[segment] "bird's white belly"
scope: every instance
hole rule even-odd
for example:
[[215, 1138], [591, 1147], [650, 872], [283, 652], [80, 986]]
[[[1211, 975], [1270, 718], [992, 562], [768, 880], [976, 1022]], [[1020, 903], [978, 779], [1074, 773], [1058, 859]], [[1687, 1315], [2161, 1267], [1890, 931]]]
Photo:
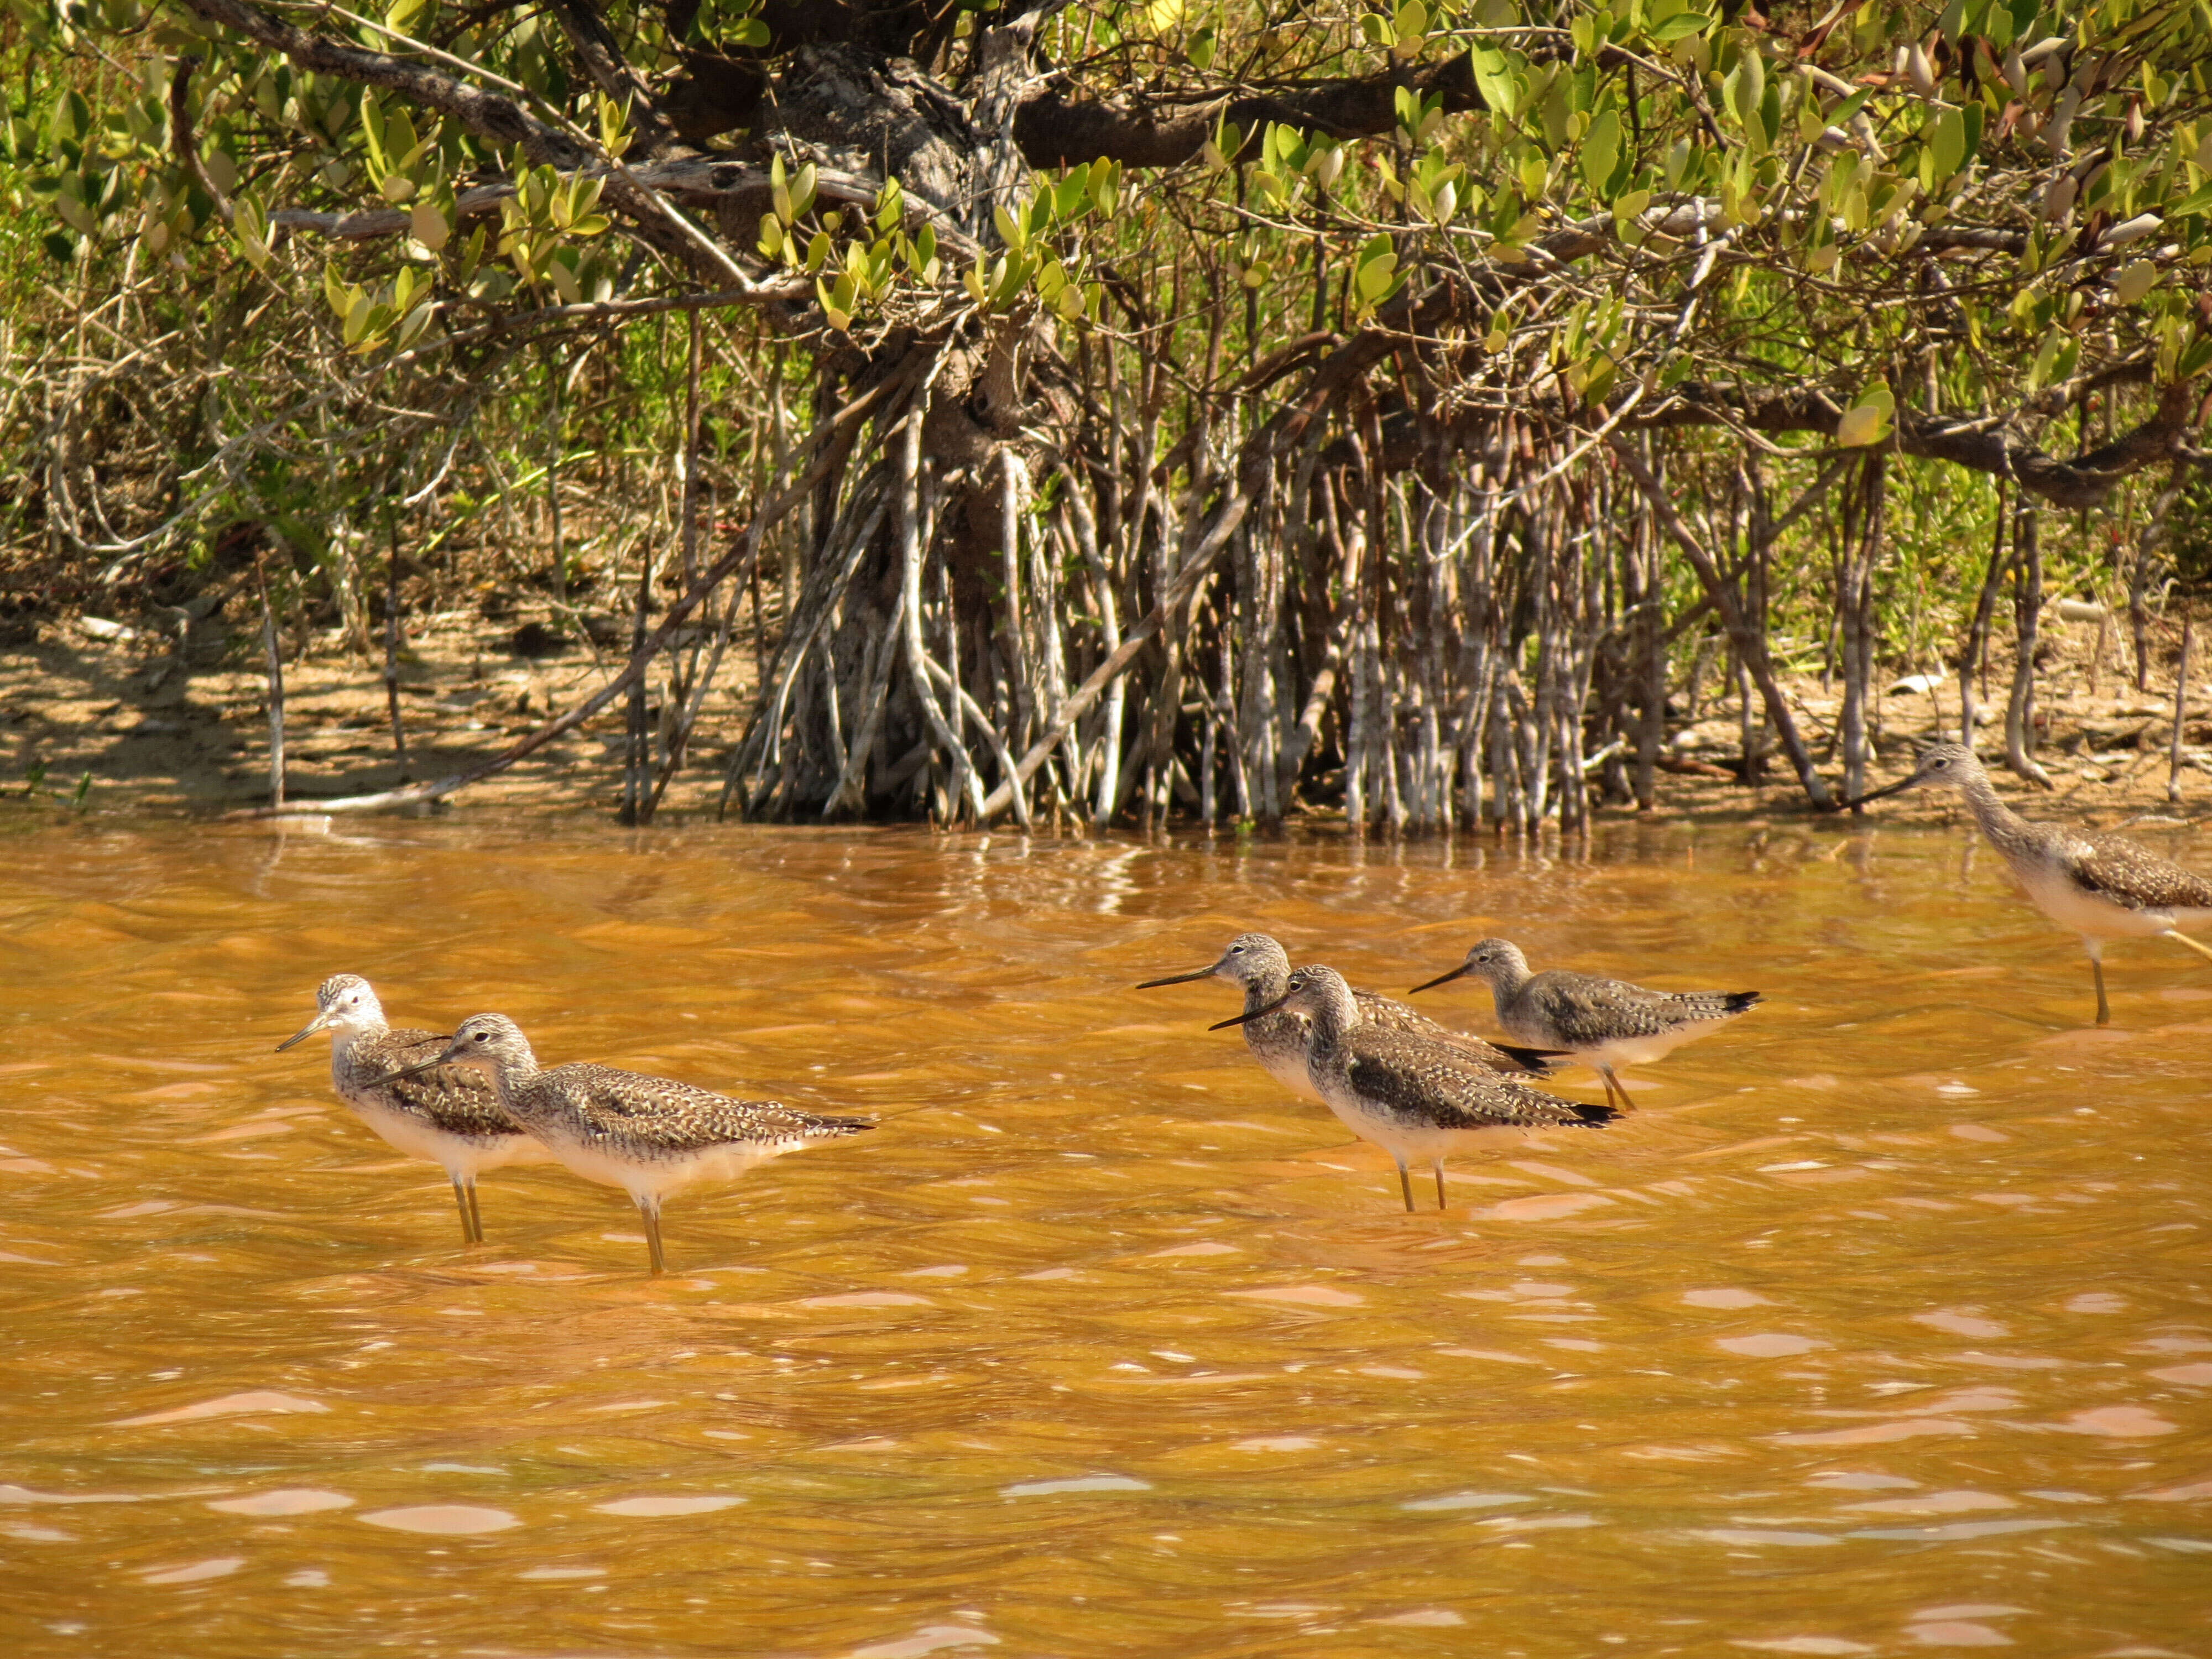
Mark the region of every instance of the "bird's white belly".
[[2083, 890], [2064, 871], [2040, 862], [2013, 864], [2014, 872], [2032, 902], [2060, 926], [2090, 939], [2118, 939], [2153, 937], [2173, 929], [2177, 918], [2171, 910], [2130, 909], [2106, 897]]
[[1357, 1136], [1390, 1152], [1395, 1158], [1408, 1164], [1425, 1163], [1482, 1149], [1491, 1149], [1526, 1140], [1528, 1131], [1517, 1126], [1502, 1124], [1476, 1128], [1449, 1128], [1412, 1122], [1375, 1109], [1356, 1096], [1342, 1090], [1316, 1091], [1310, 1086], [1308, 1092], [1322, 1099], [1337, 1118]]
[[1248, 1050], [1277, 1083], [1301, 1098], [1321, 1104], [1323, 1097], [1310, 1081], [1308, 1070], [1307, 1025], [1304, 1020], [1279, 1015], [1257, 1024], [1248, 1024], [1243, 1030]]
[[453, 1134], [414, 1115], [370, 1104], [349, 1102], [356, 1115], [383, 1140], [404, 1155], [436, 1164], [452, 1174], [467, 1177], [482, 1171], [514, 1164], [552, 1162], [552, 1154], [532, 1137], [520, 1133], [500, 1137], [480, 1139]]
[[1274, 1056], [1255, 1054], [1255, 1058], [1278, 1083], [1302, 1098], [1318, 1103], [1328, 1103], [1322, 1094], [1313, 1085], [1302, 1055]]
[[1618, 1039], [1598, 1045], [1570, 1049], [1576, 1058], [1594, 1066], [1605, 1066], [1618, 1069], [1656, 1062], [1676, 1048], [1710, 1032], [1726, 1021], [1712, 1020], [1684, 1024], [1655, 1035]]
[[1568, 1044], [1540, 1021], [1518, 1018], [1502, 1022], [1513, 1039], [1528, 1046], [1563, 1050], [1585, 1064], [1620, 1068], [1656, 1061], [1677, 1048], [1708, 1032], [1726, 1020], [1711, 1020], [1678, 1025], [1654, 1035], [1618, 1037], [1601, 1043]]
[[799, 1146], [802, 1143], [732, 1143], [636, 1159], [556, 1133], [546, 1143], [560, 1164], [586, 1180], [621, 1188], [635, 1198], [657, 1200], [701, 1180], [737, 1178], [755, 1165]]
[[514, 1165], [550, 1165], [557, 1161], [550, 1148], [534, 1136], [526, 1133], [519, 1133], [487, 1144], [487, 1149], [476, 1166], [480, 1170]]

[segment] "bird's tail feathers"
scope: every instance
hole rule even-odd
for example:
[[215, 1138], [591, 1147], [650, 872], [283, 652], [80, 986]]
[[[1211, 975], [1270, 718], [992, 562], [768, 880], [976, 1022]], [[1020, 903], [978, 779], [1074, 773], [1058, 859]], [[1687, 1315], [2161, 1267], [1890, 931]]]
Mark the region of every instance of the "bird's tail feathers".
[[1702, 1023], [1728, 1019], [1744, 1012], [1764, 1000], [1762, 993], [1756, 992], [1693, 992], [1674, 994], [1667, 1000], [1676, 1020], [1686, 1023]]

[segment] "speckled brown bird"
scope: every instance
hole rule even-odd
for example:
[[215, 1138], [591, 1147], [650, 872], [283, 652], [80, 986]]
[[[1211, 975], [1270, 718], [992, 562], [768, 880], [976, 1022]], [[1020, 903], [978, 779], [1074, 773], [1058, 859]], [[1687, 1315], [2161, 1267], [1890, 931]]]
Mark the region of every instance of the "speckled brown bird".
[[428, 1066], [466, 1066], [485, 1075], [495, 1089], [499, 1105], [569, 1170], [588, 1180], [628, 1191], [644, 1221], [653, 1273], [665, 1271], [659, 1217], [665, 1197], [699, 1179], [735, 1177], [762, 1161], [827, 1140], [858, 1134], [875, 1127], [866, 1119], [817, 1116], [777, 1103], [735, 1099], [680, 1082], [582, 1061], [543, 1071], [520, 1029], [503, 1016], [481, 1013], [465, 1021]]
[[[1243, 1033], [1250, 1053], [1278, 1082], [1303, 1097], [1325, 1104], [1309, 1077], [1306, 1055], [1308, 1033], [1301, 1017], [1287, 1009], [1263, 1012], [1282, 1001], [1292, 969], [1285, 948], [1270, 935], [1249, 932], [1233, 939], [1215, 963], [1206, 968], [1141, 982], [1136, 988], [1152, 988], [1218, 976], [1242, 986], [1245, 997]], [[1495, 1045], [1439, 1024], [1404, 1004], [1370, 992], [1354, 989], [1352, 993], [1364, 1024], [1401, 1031], [1453, 1047], [1475, 1065], [1496, 1073], [1545, 1075], [1551, 1054], [1540, 1048]]]
[[2212, 957], [2212, 949], [2178, 930], [2212, 922], [2212, 882], [2123, 837], [2026, 820], [2002, 802], [1978, 758], [1965, 744], [1944, 741], [1922, 751], [1911, 775], [1893, 785], [1840, 803], [1846, 809], [1920, 786], [1953, 787], [1960, 792], [1984, 835], [2005, 860], [2033, 902], [2060, 925], [2078, 933], [2091, 962], [2097, 997], [2097, 1024], [2109, 1024], [2111, 1014], [2101, 964], [2104, 945], [2111, 939], [2154, 937], [2169, 939]]
[[1471, 947], [1461, 966], [1413, 988], [1416, 994], [1469, 975], [1489, 982], [1498, 1023], [1511, 1036], [1561, 1050], [1599, 1071], [1608, 1097], [1626, 1109], [1632, 1104], [1616, 1068], [1650, 1062], [1745, 1012], [1762, 1000], [1759, 992], [1662, 993], [1626, 981], [1556, 969], [1533, 974], [1522, 951], [1510, 941], [1492, 937]]
[[1290, 972], [1283, 996], [1270, 1006], [1214, 1026], [1218, 1030], [1279, 1011], [1300, 1017], [1309, 1081], [1314, 1092], [1354, 1133], [1388, 1151], [1397, 1165], [1406, 1208], [1413, 1211], [1408, 1162], [1427, 1161], [1434, 1170], [1439, 1208], [1444, 1207], [1443, 1162], [1448, 1156], [1553, 1129], [1600, 1127], [1621, 1115], [1614, 1107], [1565, 1101], [1472, 1061], [1463, 1049], [1407, 1031], [1369, 1023], [1357, 998], [1339, 973], [1327, 967], [1306, 966]]
[[304, 1028], [276, 1047], [281, 1053], [324, 1029], [332, 1032], [331, 1079], [337, 1093], [374, 1133], [401, 1152], [441, 1165], [452, 1182], [466, 1243], [484, 1239], [475, 1184], [478, 1173], [507, 1164], [551, 1162], [551, 1154], [501, 1109], [491, 1082], [470, 1071], [451, 1067], [430, 1070], [448, 1040], [442, 1033], [389, 1027], [374, 990], [357, 975], [342, 974], [328, 977], [317, 990], [318, 1013]]

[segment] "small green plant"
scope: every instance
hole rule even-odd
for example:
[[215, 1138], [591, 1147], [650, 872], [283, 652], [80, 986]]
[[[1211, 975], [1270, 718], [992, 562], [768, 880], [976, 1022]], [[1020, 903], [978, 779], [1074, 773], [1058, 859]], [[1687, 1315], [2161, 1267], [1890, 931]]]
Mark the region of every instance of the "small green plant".
[[55, 800], [66, 803], [71, 810], [81, 812], [84, 810], [94, 783], [94, 775], [89, 770], [84, 773], [71, 790], [46, 788], [51, 769], [46, 761], [33, 761], [25, 770], [22, 799], [28, 800], [43, 794]]

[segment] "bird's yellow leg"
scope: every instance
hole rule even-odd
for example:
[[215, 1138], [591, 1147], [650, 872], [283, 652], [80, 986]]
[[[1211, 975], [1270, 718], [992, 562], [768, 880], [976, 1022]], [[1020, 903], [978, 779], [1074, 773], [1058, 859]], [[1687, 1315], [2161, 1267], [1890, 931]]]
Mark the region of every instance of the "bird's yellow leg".
[[1443, 1164], [1440, 1158], [1432, 1162], [1436, 1182], [1439, 1212], [1443, 1211], [1448, 1207], [1445, 1193]]
[[1402, 1195], [1406, 1210], [1410, 1213], [1414, 1212], [1415, 1206], [1411, 1194], [1410, 1180], [1407, 1167], [1402, 1160], [1398, 1160], [1397, 1169], [1401, 1177]]
[[2102, 940], [2085, 939], [2084, 943], [2091, 962], [2097, 998], [2096, 1024], [2102, 1026], [2110, 1024], [2111, 1014], [2101, 963]]
[[458, 1174], [450, 1176], [464, 1233], [465, 1243], [477, 1243], [477, 1237], [472, 1219], [468, 1194], [462, 1179]]
[[1633, 1109], [1629, 1097], [1624, 1086], [1620, 1084], [1612, 1066], [1599, 1066], [1599, 1071], [1606, 1086], [1607, 1104], [1613, 1104], [1617, 1098], [1620, 1109], [1624, 1112]]

